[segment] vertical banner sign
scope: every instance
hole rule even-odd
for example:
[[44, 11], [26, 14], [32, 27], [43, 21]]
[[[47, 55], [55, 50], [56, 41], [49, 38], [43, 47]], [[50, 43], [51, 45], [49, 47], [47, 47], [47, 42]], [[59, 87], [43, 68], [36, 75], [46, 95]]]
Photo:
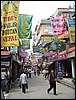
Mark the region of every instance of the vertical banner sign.
[[23, 14], [19, 14], [18, 19], [18, 26], [19, 38], [24, 39], [24, 38], [28, 39], [32, 39], [32, 28], [31, 30], [32, 26], [32, 20], [33, 16], [31, 15]]
[[66, 34], [66, 30], [65, 19], [63, 16], [57, 16], [59, 17], [51, 18], [50, 19], [53, 33], [53, 35], [61, 35]]
[[72, 36], [70, 37], [72, 41], [72, 43], [75, 43], [75, 19], [68, 19], [68, 21], [70, 32], [69, 34]]
[[2, 47], [11, 46], [19, 46], [18, 33], [18, 17], [19, 7], [20, 1], [2, 1], [2, 26], [1, 41], [1, 45]]
[[58, 63], [58, 76], [62, 77], [62, 67], [61, 63]]

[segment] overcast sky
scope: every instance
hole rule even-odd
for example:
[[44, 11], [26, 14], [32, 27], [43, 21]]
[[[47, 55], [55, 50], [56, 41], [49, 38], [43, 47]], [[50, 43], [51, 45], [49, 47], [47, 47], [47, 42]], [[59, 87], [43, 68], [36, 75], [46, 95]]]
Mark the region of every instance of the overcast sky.
[[[20, 1], [19, 14], [24, 14], [33, 15], [32, 24], [32, 32], [34, 32], [36, 24], [42, 20], [40, 19], [45, 19], [49, 18], [52, 14], [54, 14], [58, 7], [59, 8], [68, 8], [69, 4], [72, 6], [72, 3], [75, 1]], [[32, 46], [31, 44], [31, 49], [29, 50], [32, 50]], [[32, 44], [32, 39], [31, 42]]]
[[33, 15], [32, 24], [32, 31], [34, 32], [35, 27], [37, 23], [41, 21], [41, 19], [45, 19], [49, 18], [52, 14], [54, 14], [57, 8], [67, 8], [70, 2], [71, 6], [73, 4], [71, 3], [75, 1], [21, 1], [20, 0], [19, 14], [24, 14]]
[[[72, 7], [73, 5], [72, 6], [73, 2], [76, 2], [74, 1], [20, 1], [19, 12], [19, 14], [24, 14], [33, 15], [32, 24], [32, 32], [34, 32], [35, 27], [37, 23], [41, 21], [41, 19], [45, 19], [49, 18], [52, 14], [54, 14], [58, 7], [59, 8], [67, 8], [69, 5], [70, 3]], [[1, 7], [2, 9], [2, 5], [1, 3]]]
[[[58, 7], [59, 8], [67, 8], [69, 4], [71, 4], [71, 6], [74, 1], [20, 1], [19, 12], [19, 14], [24, 14], [33, 15], [32, 24], [32, 32], [34, 32], [36, 24], [42, 20], [40, 19], [45, 19], [49, 18], [52, 14], [54, 14]], [[32, 50], [32, 46], [31, 44], [31, 48]], [[2, 4], [1, 7], [2, 9]]]

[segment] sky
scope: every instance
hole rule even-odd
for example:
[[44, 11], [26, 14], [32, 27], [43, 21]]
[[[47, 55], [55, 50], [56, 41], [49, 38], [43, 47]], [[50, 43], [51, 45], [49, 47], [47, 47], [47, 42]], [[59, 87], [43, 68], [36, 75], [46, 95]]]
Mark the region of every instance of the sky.
[[67, 8], [70, 3], [72, 7], [72, 2], [75, 2], [73, 1], [20, 1], [19, 14], [24, 14], [33, 15], [32, 24], [32, 33], [33, 31], [34, 33], [35, 27], [38, 23], [39, 21], [40, 23], [41, 19], [45, 19], [49, 18], [52, 14], [54, 14], [58, 7], [59, 8]]
[[[59, 8], [67, 8], [69, 5], [69, 3], [72, 7], [72, 3], [75, 1], [20, 1], [19, 14], [24, 14], [33, 15], [32, 24], [32, 35], [34, 33], [35, 27], [38, 23], [39, 21], [40, 23], [41, 19], [45, 19], [49, 18], [52, 14], [54, 14], [58, 7]], [[30, 50], [28, 50], [28, 52], [32, 51], [32, 46], [31, 44], [30, 46]], [[30, 43], [32, 44], [33, 41], [30, 39]]]
[[[32, 35], [34, 33], [35, 27], [38, 23], [39, 21], [40, 23], [41, 19], [45, 19], [49, 18], [52, 14], [54, 14], [58, 7], [59, 8], [67, 8], [69, 5], [69, 3], [72, 7], [72, 3], [76, 1], [20, 1], [19, 12], [19, 14], [24, 14], [33, 15], [32, 24]], [[32, 45], [31, 45], [30, 49], [31, 47], [30, 52], [32, 49]], [[30, 42], [32, 44], [32, 41], [31, 39]], [[1, 3], [1, 7], [2, 9], [2, 5]]]
[[[19, 14], [24, 14], [33, 15], [32, 24], [32, 31], [34, 34], [35, 27], [38, 23], [39, 21], [40, 23], [41, 19], [45, 19], [49, 18], [52, 14], [54, 14], [58, 7], [59, 8], [67, 8], [69, 4], [72, 6], [72, 3], [76, 1], [20, 1], [19, 12]], [[2, 9], [2, 5], [1, 3], [1, 7]]]

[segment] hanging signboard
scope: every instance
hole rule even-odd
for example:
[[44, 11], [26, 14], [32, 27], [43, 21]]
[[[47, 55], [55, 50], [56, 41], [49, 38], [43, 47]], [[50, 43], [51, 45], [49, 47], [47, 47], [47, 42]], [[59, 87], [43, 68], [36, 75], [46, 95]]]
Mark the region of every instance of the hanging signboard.
[[30, 39], [25, 39], [23, 40], [22, 41], [22, 47], [21, 45], [22, 50], [30, 49]]
[[10, 66], [10, 62], [11, 58], [9, 57], [6, 58], [6, 57], [2, 58], [1, 59], [1, 68], [9, 68]]
[[18, 33], [18, 19], [19, 5], [20, 1], [2, 1], [2, 24], [1, 39], [1, 45], [2, 47], [11, 46], [19, 46]]
[[68, 19], [68, 21], [70, 32], [69, 34], [71, 35], [72, 43], [75, 43], [75, 20], [73, 19]]
[[65, 19], [63, 16], [59, 16], [54, 18], [52, 17], [51, 19], [50, 17], [52, 29], [53, 32], [53, 35], [61, 35], [66, 34], [66, 30]]
[[37, 46], [33, 46], [33, 52], [35, 53], [36, 52], [40, 52], [39, 47]]
[[62, 64], [60, 63], [58, 63], [58, 76], [61, 77], [62, 77]]

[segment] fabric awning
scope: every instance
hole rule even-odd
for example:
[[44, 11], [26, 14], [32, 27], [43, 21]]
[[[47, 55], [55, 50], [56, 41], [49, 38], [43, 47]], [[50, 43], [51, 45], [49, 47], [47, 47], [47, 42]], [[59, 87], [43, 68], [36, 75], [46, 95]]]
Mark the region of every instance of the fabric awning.
[[10, 51], [1, 51], [1, 56], [6, 56], [4, 55], [9, 56], [10, 55]]

